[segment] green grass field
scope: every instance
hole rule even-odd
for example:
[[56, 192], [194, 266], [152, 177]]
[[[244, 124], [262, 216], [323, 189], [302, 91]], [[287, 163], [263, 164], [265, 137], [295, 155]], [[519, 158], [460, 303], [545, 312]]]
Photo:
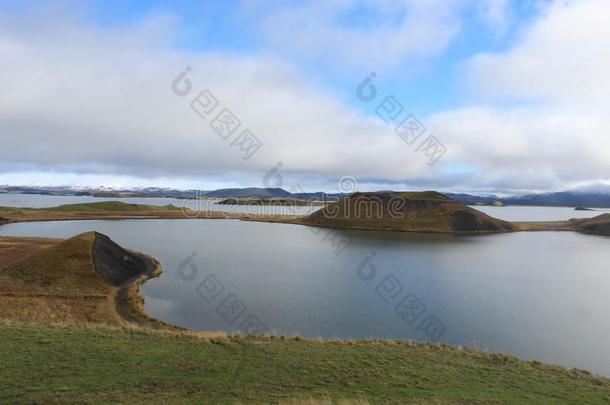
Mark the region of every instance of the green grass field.
[[73, 326], [69, 327], [0, 323], [0, 402], [93, 402], [220, 403], [300, 403], [328, 403], [322, 400], [345, 401], [349, 403], [546, 403], [602, 404], [610, 402], [610, 382], [587, 373], [518, 360], [512, 357], [442, 346], [389, 341], [362, 342], [342, 342], [273, 338], [239, 338], [210, 341], [195, 337], [163, 333]]

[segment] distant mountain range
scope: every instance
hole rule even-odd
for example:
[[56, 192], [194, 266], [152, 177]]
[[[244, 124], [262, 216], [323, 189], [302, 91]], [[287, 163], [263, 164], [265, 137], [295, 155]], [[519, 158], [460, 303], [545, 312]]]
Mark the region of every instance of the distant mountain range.
[[280, 188], [232, 188], [228, 189], [220, 189], [204, 193], [203, 196], [207, 197], [230, 198], [244, 198], [248, 197], [265, 198], [281, 197], [282, 198], [309, 199], [325, 200], [338, 198], [343, 196], [346, 194], [338, 193], [331, 194], [322, 192], [306, 193], [292, 193]]
[[[189, 190], [181, 190], [165, 188], [118, 189], [102, 188], [74, 187], [43, 187], [21, 186], [0, 186], [0, 193], [92, 196], [105, 197], [151, 197], [184, 198], [208, 197], [213, 198], [244, 198], [248, 197], [265, 198], [277, 197], [286, 198], [326, 200], [340, 198], [346, 194], [317, 192], [307, 193], [292, 193], [280, 188], [230, 188], [207, 191]], [[500, 197], [492, 195], [480, 196], [470, 194], [448, 193], [442, 193], [452, 199], [468, 205], [516, 205], [539, 206], [556, 206], [598, 208], [610, 208], [610, 192], [583, 190], [562, 192], [535, 194], [507, 197]]]
[[119, 189], [100, 187], [102, 188], [78, 187], [71, 187], [67, 186], [51, 187], [15, 186], [4, 186], [0, 185], [0, 193], [38, 194], [47, 195], [56, 195], [65, 196], [67, 195], [80, 196], [117, 197], [147, 197], [152, 198], [156, 197], [177, 198], [186, 198], [195, 196], [201, 191], [193, 190], [180, 190], [165, 188], [157, 188]]
[[503, 198], [494, 196], [478, 196], [466, 194], [443, 193], [447, 196], [462, 203], [472, 205], [511, 205], [534, 206], [558, 206], [573, 207], [596, 208], [610, 208], [610, 194], [606, 193], [592, 192], [582, 192], [568, 191], [566, 192], [546, 193], [507, 197]]

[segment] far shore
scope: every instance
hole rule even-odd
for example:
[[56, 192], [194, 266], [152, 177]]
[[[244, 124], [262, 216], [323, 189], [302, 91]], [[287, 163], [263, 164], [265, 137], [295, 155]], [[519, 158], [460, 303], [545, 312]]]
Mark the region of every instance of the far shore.
[[[186, 219], [233, 219], [245, 221], [307, 225], [304, 221], [305, 215], [261, 214], [215, 211], [184, 211], [177, 207], [170, 209], [161, 209], [150, 210], [144, 209], [137, 211], [128, 211], [114, 210], [110, 211], [96, 210], [87, 211], [75, 210], [57, 210], [58, 207], [50, 208], [33, 208], [1, 207], [0, 212], [0, 225], [5, 224], [25, 222], [70, 221], [95, 220], [126, 220], [171, 219], [175, 220]], [[573, 219], [562, 221], [523, 221], [509, 222], [514, 226], [514, 230], [502, 232], [531, 232], [554, 231], [568, 231], [579, 232], [577, 226], [580, 220]], [[360, 230], [389, 231], [421, 233], [449, 233], [440, 231], [422, 229], [404, 230], [398, 230], [381, 226], [374, 229], [355, 226], [344, 227], [340, 226], [325, 226], [329, 228]], [[476, 234], [486, 234], [498, 232], [476, 232]], [[463, 232], [464, 235], [471, 232]]]

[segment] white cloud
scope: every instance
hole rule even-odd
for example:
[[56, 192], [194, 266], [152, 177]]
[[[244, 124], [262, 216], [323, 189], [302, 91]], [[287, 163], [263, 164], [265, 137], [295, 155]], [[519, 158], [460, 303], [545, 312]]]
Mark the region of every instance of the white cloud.
[[588, 0], [568, 1], [562, 0], [551, 3], [540, 18], [524, 32], [519, 43], [507, 52], [486, 54], [479, 55], [471, 61], [471, 80], [480, 92], [487, 95], [557, 101], [564, 103], [582, 104], [592, 102], [598, 104], [606, 102], [610, 89], [610, 80], [607, 75], [610, 70], [610, 53], [608, 49], [610, 42], [610, 2], [606, 0]]
[[[38, 24], [29, 17], [0, 16], [0, 175], [0, 181], [19, 172], [78, 173], [84, 179], [110, 179], [117, 184], [131, 184], [139, 177], [145, 185], [175, 177], [190, 186], [200, 178], [228, 184], [259, 185], [262, 175], [279, 161], [300, 185], [320, 187], [345, 174], [354, 175], [371, 187], [417, 185], [425, 188], [507, 190], [558, 189], [607, 179], [610, 172], [610, 109], [603, 96], [610, 93], [608, 52], [610, 33], [601, 15], [610, 16], [606, 1], [583, 0], [578, 2], [556, 2], [524, 31], [518, 44], [504, 52], [480, 55], [470, 60], [468, 73], [474, 87], [485, 95], [476, 105], [419, 117], [449, 149], [441, 163], [431, 169], [423, 156], [404, 144], [378, 117], [364, 115], [340, 102], [334, 95], [312, 85], [293, 64], [264, 54], [247, 56], [225, 53], [175, 51], [170, 44], [175, 20], [172, 16], [156, 16], [135, 24], [102, 28], [70, 19], [52, 24]], [[251, 160], [243, 161], [238, 150], [219, 138], [189, 107], [189, 100], [206, 87], [265, 143]], [[328, 22], [330, 39], [317, 52], [354, 52], [345, 47], [352, 35], [363, 35], [362, 52], [381, 35], [375, 29], [368, 38], [364, 29], [347, 32]], [[170, 82], [187, 64], [194, 69], [189, 76], [195, 88], [189, 97], [180, 98], [171, 93]], [[384, 49], [398, 59], [413, 49], [397, 43]], [[398, 5], [397, 1], [380, 2], [382, 15]], [[504, 108], [504, 97], [528, 102]], [[410, 1], [411, 6], [425, 9], [424, 2]], [[332, 3], [336, 9], [353, 1]], [[402, 26], [400, 19], [388, 29]], [[65, 176], [73, 184], [76, 176]]]
[[386, 0], [373, 2], [362, 0], [313, 0], [294, 4], [267, 2], [264, 8], [260, 2], [245, 2], [245, 13], [250, 20], [255, 19], [254, 29], [257, 34], [261, 35], [275, 48], [293, 55], [304, 56], [326, 65], [334, 66], [344, 73], [352, 67], [382, 69], [399, 67], [403, 69], [411, 67], [418, 61], [441, 53], [460, 30], [460, 12], [466, 2], [459, 0]]
[[476, 166], [479, 173], [477, 177], [468, 179], [472, 184], [465, 187], [476, 185], [481, 188], [532, 189], [540, 190], [566, 188], [589, 179], [603, 179], [610, 171], [610, 141], [607, 137], [605, 128], [610, 124], [610, 120], [602, 114], [584, 109], [577, 111], [571, 109], [563, 110], [558, 106], [546, 107], [540, 106], [503, 109], [481, 106], [476, 106], [436, 114], [429, 118], [430, 126], [437, 134], [441, 135], [457, 161], [468, 162]]
[[[259, 56], [240, 56], [224, 53], [177, 52], [158, 39], [159, 33], [171, 34], [173, 19], [159, 16], [135, 25], [109, 28], [70, 23], [61, 24], [61, 30], [39, 29], [24, 19], [0, 27], [0, 89], [0, 103], [2, 147], [0, 151], [0, 170], [7, 172], [22, 170], [64, 170], [70, 172], [131, 175], [145, 177], [176, 176], [211, 176], [223, 172], [265, 172], [278, 161], [283, 161], [285, 170], [335, 177], [345, 174], [400, 178], [429, 174], [430, 170], [423, 155], [417, 156], [380, 119], [364, 116], [338, 102], [333, 96], [310, 86], [293, 66], [272, 58]], [[217, 136], [209, 127], [210, 120], [203, 120], [190, 109], [189, 102], [204, 88], [210, 89], [223, 105], [233, 111], [246, 127], [263, 141], [263, 147], [252, 159], [244, 161], [239, 150]], [[175, 76], [188, 64], [194, 69], [189, 76], [195, 86], [190, 96], [182, 98], [171, 93], [170, 85]]]
[[507, 51], [477, 55], [469, 61], [468, 74], [472, 85], [483, 97], [478, 105], [435, 114], [431, 119], [431, 126], [443, 138], [454, 153], [453, 158], [473, 164], [481, 170], [480, 177], [468, 179], [482, 187], [498, 187], [518, 189], [561, 189], [591, 181], [606, 181], [610, 172], [610, 107], [606, 101], [610, 90], [610, 79], [607, 73], [610, 69], [610, 25], [606, 23], [610, 15], [610, 2], [603, 0], [580, 0], [576, 1], [558, 1], [550, 4], [538, 19], [525, 29], [519, 42]]

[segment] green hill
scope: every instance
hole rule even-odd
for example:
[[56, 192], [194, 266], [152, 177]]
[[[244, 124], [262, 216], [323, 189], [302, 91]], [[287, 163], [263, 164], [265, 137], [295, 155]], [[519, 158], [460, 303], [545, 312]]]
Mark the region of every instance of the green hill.
[[598, 235], [610, 236], [610, 214], [605, 214], [589, 219], [575, 219], [570, 221], [574, 226], [577, 231], [584, 233]]
[[163, 206], [150, 205], [132, 204], [115, 201], [110, 201], [108, 202], [100, 202], [76, 204], [67, 204], [54, 207], [40, 209], [46, 211], [57, 211], [64, 212], [62, 211], [79, 212], [110, 212], [115, 211], [119, 212], [142, 211], [157, 211], [180, 210], [180, 208], [170, 204]]
[[515, 229], [511, 223], [493, 218], [481, 212], [454, 201], [439, 193], [431, 191], [427, 192], [377, 193], [355, 193], [327, 206], [305, 218], [302, 223], [309, 225], [353, 229], [424, 232], [451, 233], [487, 233], [511, 231]]
[[18, 260], [13, 260], [0, 271], [0, 319], [9, 320], [55, 322], [83, 324], [97, 323], [111, 325], [122, 325], [115, 308], [115, 299], [117, 288], [130, 282], [142, 275], [154, 276], [156, 262], [146, 256], [128, 251], [117, 245], [104, 235], [94, 232], [88, 232], [36, 251]]

